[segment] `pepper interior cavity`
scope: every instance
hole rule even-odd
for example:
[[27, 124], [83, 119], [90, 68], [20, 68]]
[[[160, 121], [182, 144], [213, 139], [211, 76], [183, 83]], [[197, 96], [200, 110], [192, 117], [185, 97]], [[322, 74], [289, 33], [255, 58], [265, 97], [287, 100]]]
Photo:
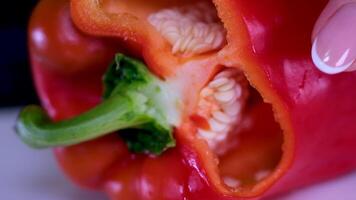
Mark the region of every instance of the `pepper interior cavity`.
[[[203, 88], [198, 93], [196, 112], [200, 122], [196, 123], [197, 127], [196, 137], [206, 142], [209, 147], [217, 156], [219, 164], [219, 169], [222, 183], [231, 188], [247, 188], [253, 186], [267, 178], [273, 171], [281, 159], [282, 132], [278, 124], [274, 119], [271, 105], [264, 103], [262, 97], [249, 84], [242, 71], [235, 66], [228, 66], [217, 72]], [[181, 55], [187, 57], [192, 57], [190, 61], [195, 61], [193, 56], [206, 53], [219, 51], [227, 44], [226, 37], [227, 32], [219, 18], [212, 3], [207, 1], [202, 1], [187, 5], [171, 6], [157, 10], [148, 15], [147, 20], [171, 45], [171, 52], [175, 55]], [[208, 58], [213, 58], [215, 54], [209, 54]], [[217, 65], [226, 65], [219, 62]]]

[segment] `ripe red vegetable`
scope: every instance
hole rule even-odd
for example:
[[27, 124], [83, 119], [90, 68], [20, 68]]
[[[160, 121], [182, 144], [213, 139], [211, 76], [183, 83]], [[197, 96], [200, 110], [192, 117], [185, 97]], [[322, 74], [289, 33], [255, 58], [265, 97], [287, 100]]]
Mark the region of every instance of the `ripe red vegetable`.
[[[268, 1], [264, 0], [213, 0], [218, 15], [226, 30], [226, 40], [222, 49], [211, 49], [203, 54], [183, 56], [172, 53], [172, 45], [152, 26], [144, 19], [151, 13], [174, 6], [192, 5], [192, 1], [155, 1], [149, 4], [139, 0], [122, 1], [102, 0], [42, 0], [34, 12], [30, 25], [30, 50], [35, 81], [42, 103], [52, 118], [56, 120], [68, 119], [91, 108], [100, 102], [103, 87], [101, 81], [103, 73], [116, 52], [127, 51], [143, 60], [152, 72], [164, 79], [175, 77], [177, 73], [183, 73], [182, 84], [186, 86], [183, 99], [184, 105], [181, 125], [175, 128], [176, 147], [158, 156], [152, 156], [130, 153], [120, 138], [115, 134], [72, 146], [55, 148], [55, 152], [62, 169], [73, 181], [82, 186], [106, 191], [111, 199], [193, 199], [257, 199], [283, 192], [340, 175], [356, 168], [356, 125], [353, 121], [356, 117], [356, 91], [348, 89], [356, 84], [355, 72], [332, 76], [320, 73], [313, 65], [310, 56], [310, 37], [313, 25], [327, 1], [323, 0]], [[223, 67], [233, 67], [243, 71], [249, 82], [249, 99], [244, 110], [251, 121], [250, 127], [228, 140], [240, 142], [226, 153], [218, 154], [203, 140], [195, 135], [199, 128], [208, 129], [207, 122], [196, 114], [196, 105], [199, 99], [199, 92]], [[233, 188], [231, 184], [241, 185]]]

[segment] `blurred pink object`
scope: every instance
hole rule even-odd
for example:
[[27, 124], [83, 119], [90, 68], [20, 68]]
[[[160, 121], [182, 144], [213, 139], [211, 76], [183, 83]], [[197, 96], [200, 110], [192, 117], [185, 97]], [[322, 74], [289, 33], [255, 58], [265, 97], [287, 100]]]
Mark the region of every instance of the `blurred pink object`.
[[325, 73], [331, 74], [335, 74], [347, 71], [352, 71], [356, 70], [356, 61], [355, 63], [356, 55], [356, 0], [331, 0], [316, 23], [313, 34], [313, 40], [312, 57], [315, 64], [318, 69]]

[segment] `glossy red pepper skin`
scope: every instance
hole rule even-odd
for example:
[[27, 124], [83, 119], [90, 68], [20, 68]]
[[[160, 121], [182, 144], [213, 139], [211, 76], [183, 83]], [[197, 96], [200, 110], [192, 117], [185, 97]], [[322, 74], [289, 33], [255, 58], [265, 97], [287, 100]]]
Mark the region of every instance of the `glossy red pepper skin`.
[[[295, 150], [292, 164], [284, 176], [269, 190], [267, 194], [272, 194], [276, 192], [285, 191], [308, 184], [334, 177], [342, 173], [355, 169], [356, 163], [355, 155], [356, 151], [356, 126], [353, 122], [356, 116], [356, 107], [354, 101], [356, 97], [356, 92], [349, 89], [356, 83], [356, 73], [348, 73], [332, 76], [324, 74], [316, 69], [311, 60], [310, 55], [311, 44], [310, 37], [315, 22], [326, 1], [276, 1], [277, 6], [266, 3], [269, 1], [262, 1], [258, 3], [239, 1], [244, 18], [254, 49], [253, 55], [258, 61], [259, 65], [266, 75], [274, 91], [279, 95], [289, 112], [295, 134]], [[257, 25], [265, 30], [261, 32], [256, 32]]]
[[[352, 88], [356, 83], [356, 73], [350, 73], [331, 76], [323, 74], [314, 67], [309, 56], [310, 48], [310, 37], [313, 24], [326, 2], [321, 0], [311, 2], [307, 0], [292, 1], [280, 0], [271, 2], [266, 0], [215, 0], [219, 12], [230, 34], [236, 36], [229, 39], [240, 51], [232, 56], [240, 62], [247, 74], [266, 100], [273, 103], [278, 114], [277, 118], [286, 132], [283, 156], [277, 176], [263, 187], [242, 194], [250, 199], [269, 196], [339, 175], [356, 168], [356, 124], [352, 122], [356, 117], [356, 107], [353, 101], [356, 97], [356, 92], [346, 88]], [[181, 134], [176, 134], [178, 143], [177, 147], [159, 157], [153, 157], [130, 154], [122, 142], [114, 135], [71, 147], [55, 149], [59, 163], [71, 179], [82, 186], [106, 191], [111, 199], [187, 199], [191, 200], [206, 199], [239, 199], [230, 194], [225, 194], [215, 187], [208, 175], [200, 155]], [[71, 117], [88, 109], [100, 101], [101, 89], [101, 74], [96, 71], [103, 71], [117, 48], [100, 39], [80, 33], [70, 21], [69, 12], [60, 12], [59, 8], [68, 6], [68, 0], [42, 0], [33, 17], [30, 28], [30, 35], [39, 27], [43, 27], [49, 42], [44, 51], [31, 36], [30, 46], [33, 70], [37, 88], [43, 104], [52, 117], [57, 120]], [[68, 40], [63, 43], [56, 34], [75, 30], [77, 39], [73, 47]], [[47, 17], [55, 13], [64, 20], [56, 24], [45, 23]], [[106, 50], [101, 55], [87, 51], [89, 44]], [[187, 125], [179, 128], [178, 132], [188, 133], [195, 128]], [[68, 56], [62, 54], [63, 49], [74, 52]], [[71, 24], [65, 27], [60, 23]], [[86, 73], [77, 73], [83, 69]], [[65, 66], [69, 67], [68, 74]], [[86, 62], [92, 58], [92, 62]]]
[[[102, 72], [103, 66], [107, 65], [107, 60], [110, 60], [112, 56], [112, 52], [115, 52], [115, 46], [110, 44], [108, 40], [92, 37], [79, 31], [73, 24], [70, 16], [69, 5], [66, 0], [60, 0], [56, 1], [42, 1], [38, 5], [33, 13], [29, 27], [30, 31], [29, 38], [29, 46], [32, 53], [32, 60], [43, 64], [47, 69], [59, 74], [69, 75], [75, 73], [82, 73], [97, 71]], [[42, 19], [46, 17], [51, 20]]]

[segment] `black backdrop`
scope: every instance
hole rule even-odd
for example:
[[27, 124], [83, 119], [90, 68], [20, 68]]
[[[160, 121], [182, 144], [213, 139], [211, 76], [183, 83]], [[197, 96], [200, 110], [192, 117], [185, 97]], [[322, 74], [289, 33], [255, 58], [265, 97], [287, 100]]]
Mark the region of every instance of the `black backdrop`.
[[31, 79], [30, 69], [28, 61], [26, 34], [27, 25], [30, 14], [37, 1], [35, 0], [7, 0], [2, 2], [0, 9], [0, 107], [24, 105], [31, 103], [38, 103]]

